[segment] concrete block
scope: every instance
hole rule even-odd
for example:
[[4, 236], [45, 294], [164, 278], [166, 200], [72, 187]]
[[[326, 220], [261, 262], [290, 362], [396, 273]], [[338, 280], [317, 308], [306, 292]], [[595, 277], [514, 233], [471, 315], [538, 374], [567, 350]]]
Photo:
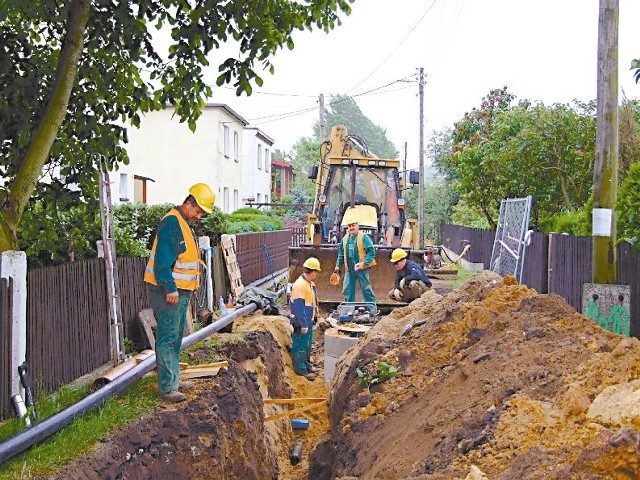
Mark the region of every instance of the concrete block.
[[339, 357], [361, 339], [357, 337], [350, 337], [340, 334], [336, 329], [332, 328], [325, 331], [325, 355], [336, 357]]
[[324, 361], [324, 366], [325, 382], [330, 382], [333, 378], [335, 374], [336, 365], [339, 359], [338, 357], [330, 356], [325, 354]]

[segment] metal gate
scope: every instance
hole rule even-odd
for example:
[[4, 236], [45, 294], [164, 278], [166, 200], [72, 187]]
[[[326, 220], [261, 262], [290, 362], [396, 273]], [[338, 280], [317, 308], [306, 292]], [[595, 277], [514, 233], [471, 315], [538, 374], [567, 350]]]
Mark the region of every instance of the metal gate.
[[525, 255], [526, 244], [529, 239], [527, 234], [532, 201], [532, 195], [525, 198], [501, 200], [500, 215], [491, 257], [491, 270], [502, 276], [514, 275], [520, 284], [522, 280], [522, 272]]

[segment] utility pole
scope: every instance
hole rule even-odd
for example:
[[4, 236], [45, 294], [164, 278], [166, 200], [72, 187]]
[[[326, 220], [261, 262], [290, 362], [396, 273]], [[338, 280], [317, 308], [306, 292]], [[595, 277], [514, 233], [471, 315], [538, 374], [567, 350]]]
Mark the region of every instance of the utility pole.
[[324, 102], [324, 98], [323, 94], [319, 94], [319, 134], [320, 136], [319, 141], [320, 143], [324, 142], [325, 138], [325, 120], [324, 116], [325, 112]]
[[403, 178], [405, 186], [406, 186], [406, 182], [407, 160], [407, 148], [408, 146], [406, 141], [405, 140], [404, 147], [404, 151], [403, 170]]
[[413, 248], [421, 249], [424, 245], [424, 161], [424, 68], [420, 66], [419, 71], [419, 154], [419, 184], [418, 207], [418, 245]]
[[598, 284], [616, 284], [616, 223], [614, 209], [617, 194], [618, 148], [618, 44], [619, 0], [599, 0], [597, 100], [596, 152], [594, 170], [594, 186], [593, 221], [592, 282]]

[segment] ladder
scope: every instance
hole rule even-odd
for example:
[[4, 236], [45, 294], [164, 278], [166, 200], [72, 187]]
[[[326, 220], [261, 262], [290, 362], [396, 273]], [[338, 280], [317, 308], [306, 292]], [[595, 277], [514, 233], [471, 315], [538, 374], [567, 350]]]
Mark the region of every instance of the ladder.
[[124, 332], [122, 326], [122, 318], [119, 279], [116, 258], [116, 253], [113, 223], [113, 213], [110, 180], [105, 159], [101, 154], [98, 161], [99, 173], [99, 192], [102, 234], [102, 255], [105, 261], [105, 267], [110, 310], [110, 348], [112, 360], [115, 366], [125, 359], [124, 344]]

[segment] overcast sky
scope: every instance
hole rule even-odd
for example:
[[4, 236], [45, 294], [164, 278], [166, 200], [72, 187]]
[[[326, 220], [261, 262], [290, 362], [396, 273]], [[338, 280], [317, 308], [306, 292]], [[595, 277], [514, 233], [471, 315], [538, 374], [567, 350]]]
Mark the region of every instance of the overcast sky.
[[[312, 125], [318, 118], [317, 96], [322, 92], [328, 104], [331, 94], [351, 94], [364, 113], [383, 128], [402, 156], [408, 142], [408, 166], [418, 166], [419, 108], [417, 69], [423, 67], [426, 75], [425, 96], [425, 143], [434, 131], [451, 125], [479, 103], [490, 89], [506, 86], [517, 98], [544, 102], [547, 106], [557, 102], [568, 103], [574, 99], [587, 100], [596, 98], [598, 0], [356, 0], [351, 15], [343, 19], [343, 24], [327, 34], [321, 31], [294, 33], [295, 50], [282, 50], [274, 57], [275, 75], [263, 74], [264, 85], [250, 97], [235, 97], [232, 89], [215, 88], [212, 101], [225, 103], [277, 141], [275, 147], [288, 151], [299, 137], [312, 135]], [[620, 0], [619, 42], [620, 86], [629, 98], [640, 98], [640, 86], [635, 84], [629, 68], [632, 58], [640, 58], [640, 0]], [[225, 59], [213, 57], [211, 63], [217, 65]], [[209, 80], [215, 85], [215, 68]]]

